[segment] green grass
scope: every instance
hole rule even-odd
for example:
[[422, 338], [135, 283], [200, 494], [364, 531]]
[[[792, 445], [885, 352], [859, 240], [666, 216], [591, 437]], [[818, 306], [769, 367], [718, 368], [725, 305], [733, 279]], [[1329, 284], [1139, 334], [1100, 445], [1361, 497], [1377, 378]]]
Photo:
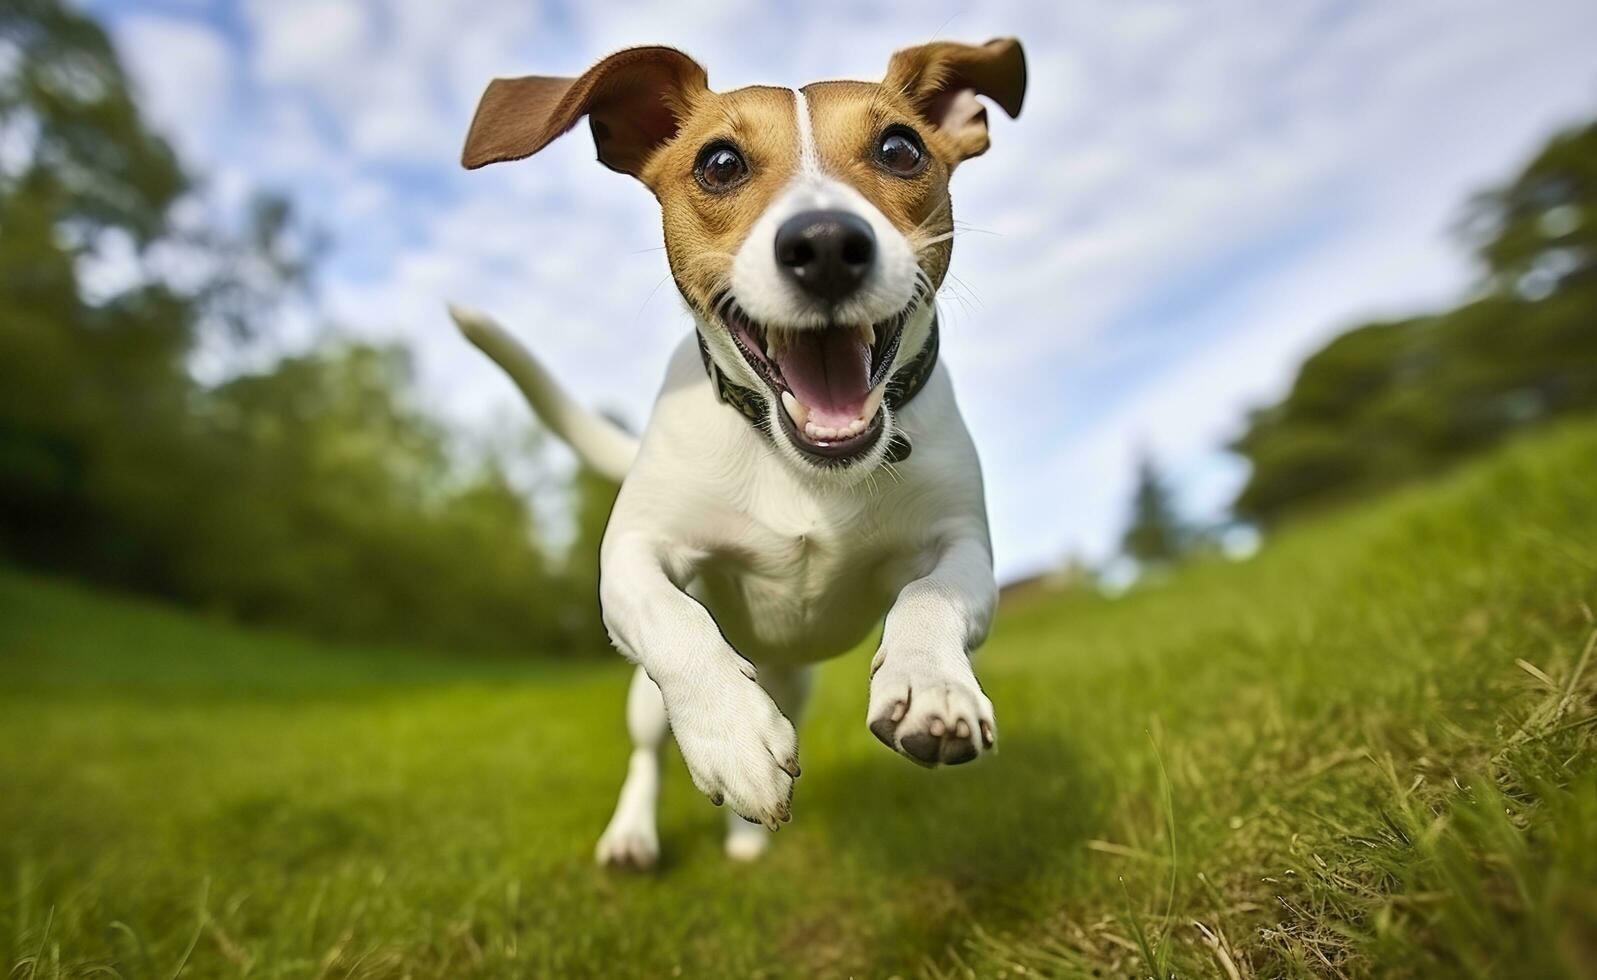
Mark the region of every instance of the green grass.
[[863, 728], [868, 650], [826, 666], [806, 723], [794, 820], [759, 867], [732, 866], [720, 854], [721, 819], [669, 758], [662, 817], [663, 868], [647, 878], [604, 873], [590, 863], [629, 751], [621, 723], [622, 665], [562, 667], [324, 646], [256, 633], [15, 573], [0, 574], [0, 964], [15, 976], [265, 977], [914, 975], [971, 976], [1583, 975], [1597, 962], [1597, 668], [1591, 607], [1597, 600], [1597, 424], [1544, 433], [1439, 481], [1280, 535], [1252, 562], [1198, 566], [1116, 602], [1079, 597], [1006, 610], [979, 666], [1001, 721], [1001, 753], [967, 768], [925, 773], [886, 752]]

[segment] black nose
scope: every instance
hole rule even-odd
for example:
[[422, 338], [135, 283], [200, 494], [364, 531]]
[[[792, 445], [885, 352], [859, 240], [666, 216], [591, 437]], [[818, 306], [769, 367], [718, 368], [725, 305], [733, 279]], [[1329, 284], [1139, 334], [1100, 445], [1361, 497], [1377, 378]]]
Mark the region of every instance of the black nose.
[[875, 237], [869, 225], [863, 218], [849, 212], [829, 210], [802, 212], [784, 222], [778, 230], [775, 239], [775, 253], [779, 267], [808, 294], [828, 302], [838, 302], [858, 289], [873, 265], [875, 256]]

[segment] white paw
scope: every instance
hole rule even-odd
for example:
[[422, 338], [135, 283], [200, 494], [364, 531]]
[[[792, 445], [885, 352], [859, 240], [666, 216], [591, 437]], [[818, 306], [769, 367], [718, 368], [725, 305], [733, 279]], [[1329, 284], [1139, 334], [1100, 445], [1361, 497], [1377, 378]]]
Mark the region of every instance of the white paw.
[[695, 785], [719, 806], [723, 801], [744, 818], [773, 830], [789, 819], [794, 779], [799, 775], [796, 732], [755, 679], [753, 668], [740, 658], [729, 658], [695, 676], [660, 685], [672, 731]]
[[650, 813], [635, 814], [617, 811], [595, 847], [595, 860], [605, 866], [643, 870], [652, 869], [658, 861], [659, 847], [655, 823]]
[[937, 655], [914, 651], [880, 649], [873, 661], [868, 714], [868, 729], [886, 745], [923, 766], [963, 764], [994, 747], [996, 734], [993, 707], [980, 686], [963, 651], [956, 655]]
[[770, 834], [763, 828], [754, 824], [740, 823], [729, 828], [724, 845], [727, 856], [735, 861], [746, 862], [757, 860], [767, 849], [770, 842]]

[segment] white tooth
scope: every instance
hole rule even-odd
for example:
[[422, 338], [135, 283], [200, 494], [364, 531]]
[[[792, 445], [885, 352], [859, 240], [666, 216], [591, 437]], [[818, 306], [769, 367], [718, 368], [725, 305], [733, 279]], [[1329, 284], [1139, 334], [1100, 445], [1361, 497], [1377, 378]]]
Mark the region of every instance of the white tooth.
[[874, 346], [876, 341], [876, 337], [874, 325], [868, 323], [861, 329], [864, 336], [867, 346]]
[[784, 390], [781, 394], [781, 403], [797, 427], [803, 431], [807, 423], [809, 412], [806, 406], [801, 403], [789, 392]]
[[876, 388], [872, 390], [868, 396], [859, 419], [862, 423], [867, 423], [873, 419], [884, 397], [887, 383], [884, 382]]

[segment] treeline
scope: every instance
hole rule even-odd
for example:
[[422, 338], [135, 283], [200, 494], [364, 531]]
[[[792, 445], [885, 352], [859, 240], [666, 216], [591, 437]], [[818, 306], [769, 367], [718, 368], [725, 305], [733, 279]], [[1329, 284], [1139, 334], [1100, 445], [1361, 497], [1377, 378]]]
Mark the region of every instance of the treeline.
[[[332, 339], [266, 369], [207, 386], [189, 368], [196, 353], [269, 343], [282, 304], [308, 285], [316, 253], [283, 204], [264, 198], [237, 228], [194, 218], [195, 184], [166, 141], [146, 127], [111, 45], [96, 23], [57, 0], [25, 0], [0, 8], [0, 45], [13, 52], [0, 72], [0, 298], [0, 556], [7, 560], [149, 592], [225, 615], [338, 637], [568, 655], [605, 649], [592, 560], [550, 554], [534, 511], [493, 452], [463, 459], [441, 426], [416, 406], [407, 359], [402, 351]], [[613, 488], [585, 477], [573, 556], [594, 552]]]
[[1254, 414], [1233, 448], [1250, 462], [1253, 472], [1233, 505], [1238, 516], [1266, 527], [1304, 511], [1369, 493], [1433, 471], [1521, 430], [1567, 413], [1597, 410], [1597, 124], [1555, 136], [1510, 183], [1475, 200], [1465, 229], [1487, 274], [1479, 292], [1455, 308], [1427, 316], [1360, 326], [1337, 337], [1305, 362], [1283, 401]]
[[[1282, 401], [1249, 414], [1244, 432], [1230, 447], [1252, 465], [1228, 518], [1213, 526], [1193, 525], [1180, 515], [1170, 486], [1150, 457], [1142, 457], [1119, 550], [1142, 571], [1168, 567], [1196, 555], [1224, 551], [1227, 535], [1262, 528], [1422, 477], [1525, 429], [1571, 413], [1597, 411], [1597, 125], [1596, 121], [1553, 137], [1510, 182], [1471, 201], [1462, 229], [1484, 272], [1478, 288], [1454, 309], [1396, 321], [1365, 324], [1350, 329], [1307, 358]], [[1068, 573], [1047, 579], [1095, 588], [1099, 571], [1073, 560]]]

